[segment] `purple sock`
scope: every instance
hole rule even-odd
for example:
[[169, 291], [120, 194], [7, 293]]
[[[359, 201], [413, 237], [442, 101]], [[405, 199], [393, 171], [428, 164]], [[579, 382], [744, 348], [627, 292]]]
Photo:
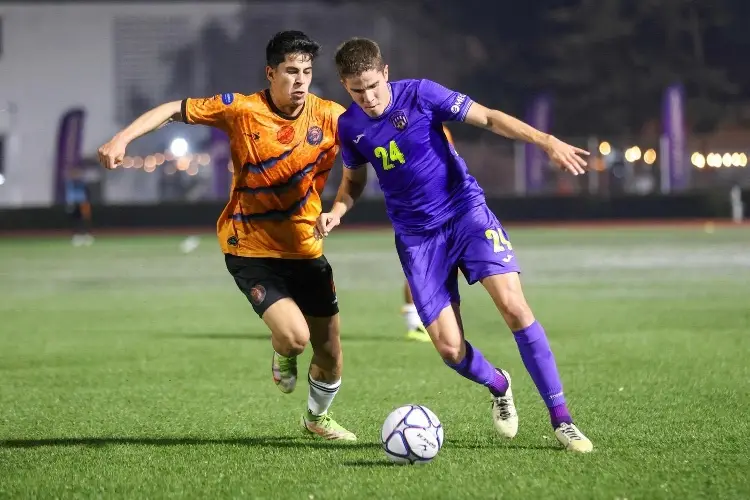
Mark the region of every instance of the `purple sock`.
[[573, 423], [566, 405], [562, 384], [557, 368], [554, 356], [551, 350], [544, 330], [540, 323], [536, 321], [527, 327], [513, 333], [522, 359], [525, 366], [550, 412], [551, 425], [556, 428], [562, 423]]
[[474, 348], [468, 341], [465, 341], [465, 347], [466, 353], [464, 359], [456, 365], [447, 363], [446, 364], [462, 376], [479, 384], [486, 386], [494, 396], [500, 396], [504, 395], [508, 388], [508, 380], [492, 364], [487, 361], [479, 350]]

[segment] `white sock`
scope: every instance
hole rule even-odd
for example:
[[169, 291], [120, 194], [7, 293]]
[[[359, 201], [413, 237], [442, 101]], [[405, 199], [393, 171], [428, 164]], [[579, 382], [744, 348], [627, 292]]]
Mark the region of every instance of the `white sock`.
[[406, 322], [407, 328], [409, 331], [414, 330], [420, 327], [422, 323], [417, 311], [416, 307], [413, 303], [411, 304], [405, 304], [402, 309], [402, 313]]
[[331, 405], [334, 398], [340, 387], [341, 383], [340, 379], [332, 383], [323, 382], [313, 380], [308, 374], [309, 389], [308, 404], [308, 408], [311, 413], [316, 416], [322, 415], [326, 413]]

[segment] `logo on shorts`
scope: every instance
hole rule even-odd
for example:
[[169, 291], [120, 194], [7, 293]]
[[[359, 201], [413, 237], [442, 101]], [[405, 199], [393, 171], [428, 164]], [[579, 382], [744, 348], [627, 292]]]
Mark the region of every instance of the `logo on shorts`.
[[224, 93], [220, 96], [222, 101], [225, 105], [229, 105], [233, 102], [234, 98], [234, 94], [232, 93]]
[[261, 304], [264, 300], [266, 296], [266, 292], [265, 288], [261, 285], [256, 285], [250, 289], [250, 294], [251, 300], [253, 304], [257, 306]]
[[390, 120], [394, 127], [400, 131], [404, 130], [408, 124], [408, 120], [406, 115], [403, 110], [398, 110], [390, 115]]
[[227, 240], [227, 244], [231, 246], [237, 246], [239, 242], [237, 237], [235, 236], [230, 236]]
[[317, 126], [313, 126], [308, 129], [307, 136], [307, 142], [311, 145], [318, 145], [322, 142], [323, 136], [323, 132], [321, 128]]
[[285, 125], [278, 130], [277, 135], [277, 139], [279, 143], [283, 144], [287, 144], [291, 143], [295, 135], [295, 131], [293, 127], [288, 125]]

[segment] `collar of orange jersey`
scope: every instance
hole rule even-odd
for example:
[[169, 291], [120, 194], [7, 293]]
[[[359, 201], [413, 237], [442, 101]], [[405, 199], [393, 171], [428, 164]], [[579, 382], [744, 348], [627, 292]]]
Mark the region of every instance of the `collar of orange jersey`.
[[285, 113], [278, 108], [275, 104], [272, 98], [270, 93], [270, 89], [264, 89], [264, 95], [267, 102], [272, 112], [283, 119], [293, 121], [300, 117], [306, 104], [306, 98], [305, 103], [296, 116], [292, 116]]

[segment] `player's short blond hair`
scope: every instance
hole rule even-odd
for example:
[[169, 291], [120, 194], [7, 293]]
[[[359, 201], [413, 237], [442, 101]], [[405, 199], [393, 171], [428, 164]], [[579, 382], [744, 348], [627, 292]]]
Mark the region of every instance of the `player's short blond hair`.
[[351, 38], [339, 46], [335, 55], [335, 62], [339, 76], [342, 78], [358, 76], [367, 71], [372, 70], [382, 71], [385, 66], [379, 45], [375, 41], [365, 38]]

